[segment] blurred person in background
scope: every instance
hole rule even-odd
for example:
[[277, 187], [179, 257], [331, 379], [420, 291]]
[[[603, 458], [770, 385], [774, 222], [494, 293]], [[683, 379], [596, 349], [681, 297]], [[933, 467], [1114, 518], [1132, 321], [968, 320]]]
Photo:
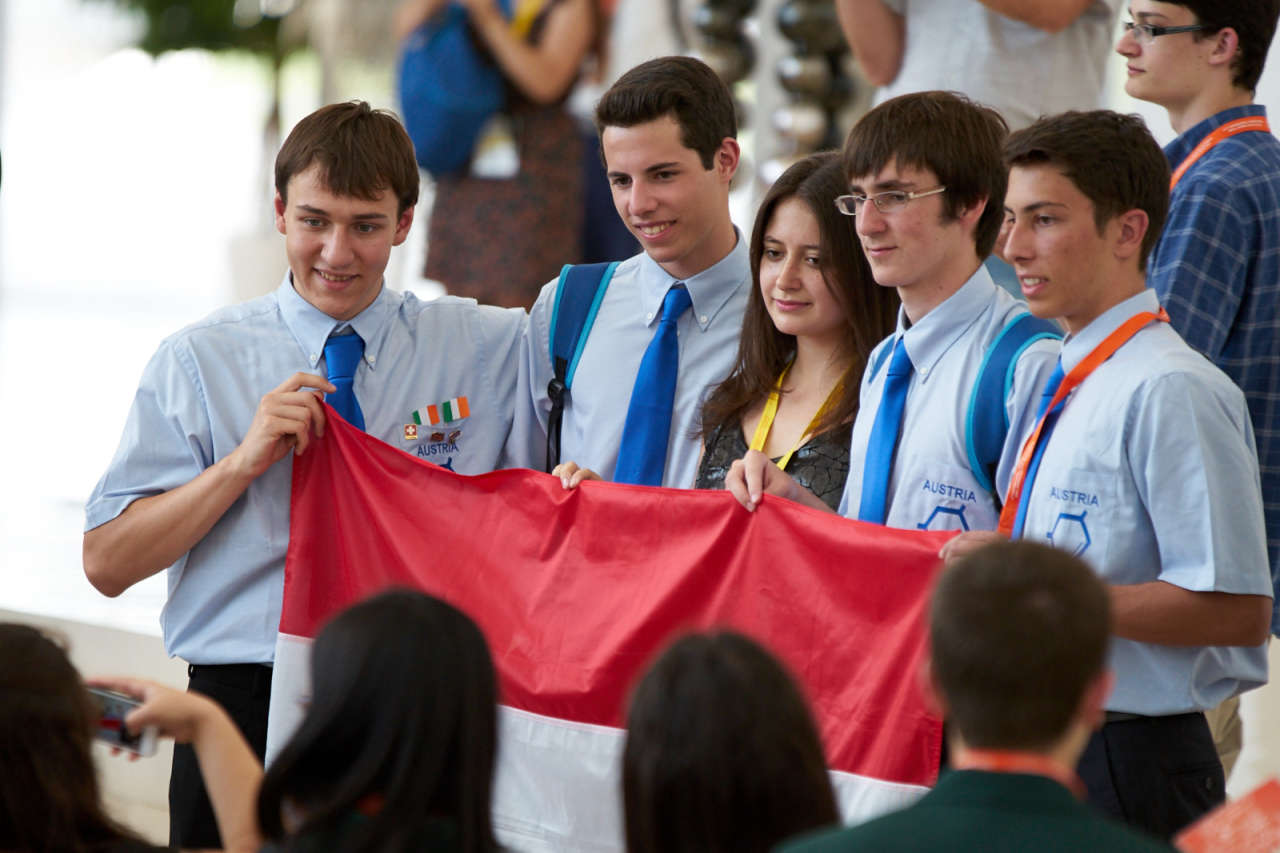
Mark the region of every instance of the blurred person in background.
[[[91, 748], [100, 713], [63, 647], [34, 627], [9, 623], [0, 625], [0, 849], [28, 853], [140, 853], [173, 849], [152, 846], [106, 814]], [[232, 722], [213, 702], [200, 696], [157, 688], [175, 696], [163, 734], [192, 744], [204, 772], [212, 779], [209, 789], [226, 850], [257, 851], [260, 843], [252, 807], [252, 790], [243, 787], [259, 773], [257, 762]], [[137, 683], [102, 680], [91, 684], [118, 690]], [[126, 721], [135, 732], [148, 723], [132, 715]]]
[[[479, 143], [469, 171], [437, 177], [435, 200], [430, 213], [425, 277], [440, 281], [450, 294], [475, 298], [479, 302], [510, 307], [530, 307], [544, 282], [558, 273], [563, 262], [580, 260], [584, 215], [583, 140], [565, 103], [587, 59], [597, 54], [604, 29], [596, 0], [514, 0], [512, 21], [505, 16], [497, 0], [456, 0], [467, 12], [472, 30], [507, 80], [507, 106]], [[444, 7], [445, 0], [407, 0], [396, 13], [393, 32], [400, 42]], [[485, 146], [502, 148], [505, 156], [484, 158], [479, 152]]]
[[952, 766], [920, 801], [907, 808], [848, 829], [821, 833], [786, 846], [783, 853], [984, 851], [988, 853], [1078, 853], [1171, 853], [1173, 849], [1101, 815], [1082, 802], [1083, 786], [1073, 769], [1092, 732], [1100, 725], [1113, 678], [1106, 665], [1111, 610], [1107, 591], [1086, 564], [1063, 551], [1032, 543], [1005, 543], [985, 547], [948, 566], [938, 580], [930, 606], [930, 657], [920, 676], [924, 688], [946, 718]]
[[791, 676], [773, 656], [753, 640], [729, 630], [688, 635], [674, 642], [651, 666], [635, 688], [628, 715], [622, 778], [627, 853], [765, 853], [787, 837], [838, 822], [839, 818], [820, 740], [810, 710]]

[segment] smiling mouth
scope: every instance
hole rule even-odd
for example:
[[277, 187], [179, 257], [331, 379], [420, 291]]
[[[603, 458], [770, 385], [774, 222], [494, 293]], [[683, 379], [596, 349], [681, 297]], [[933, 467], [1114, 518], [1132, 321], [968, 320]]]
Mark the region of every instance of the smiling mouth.
[[358, 277], [353, 274], [347, 275], [343, 275], [327, 272], [316, 268], [315, 272], [322, 278], [327, 281], [335, 283], [346, 283]]
[[634, 229], [647, 238], [652, 238], [660, 235], [668, 230], [674, 224], [671, 220], [666, 222], [647, 224], [637, 224]]

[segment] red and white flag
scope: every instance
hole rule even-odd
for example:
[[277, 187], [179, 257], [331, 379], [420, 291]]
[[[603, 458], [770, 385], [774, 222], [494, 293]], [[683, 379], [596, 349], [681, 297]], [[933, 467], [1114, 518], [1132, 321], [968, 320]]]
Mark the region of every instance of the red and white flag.
[[557, 478], [523, 469], [463, 477], [397, 450], [330, 415], [325, 436], [294, 461], [290, 540], [272, 693], [268, 755], [274, 755], [296, 725], [309, 690], [306, 663], [312, 637], [339, 609], [390, 586], [414, 586], [448, 600], [475, 619], [488, 640], [500, 679], [500, 743], [493, 816], [502, 840], [516, 849], [589, 851], [622, 850], [619, 774], [628, 691], [657, 652], [681, 630], [729, 626], [759, 640], [776, 654], [800, 681], [818, 721], [839, 803], [846, 820], [858, 821], [910, 803], [937, 779], [942, 724], [926, 707], [916, 679], [925, 648], [927, 597], [945, 534], [895, 530], [832, 516], [767, 496], [754, 514], [743, 510], [727, 492], [668, 489], [592, 482], [566, 492]]

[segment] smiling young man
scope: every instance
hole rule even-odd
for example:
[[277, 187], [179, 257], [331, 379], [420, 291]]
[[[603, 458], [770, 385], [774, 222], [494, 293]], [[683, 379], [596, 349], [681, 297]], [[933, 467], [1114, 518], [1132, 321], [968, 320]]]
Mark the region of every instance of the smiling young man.
[[[1117, 676], [1103, 728], [1091, 740], [1078, 767], [1093, 804], [1165, 839], [1224, 799], [1224, 777], [1203, 712], [1267, 680], [1266, 640], [1272, 601], [1257, 465], [1248, 410], [1241, 390], [1170, 328], [1153, 291], [1145, 288], [1144, 266], [1165, 217], [1169, 171], [1165, 159], [1140, 118], [1099, 111], [1046, 118], [1009, 139], [1005, 152], [1012, 169], [1005, 203], [1010, 222], [1006, 250], [1036, 316], [1059, 318], [1069, 332], [1044, 410], [1048, 413], [1023, 446], [1001, 522], [1002, 533], [1054, 545], [1082, 557], [1109, 585], [1113, 611], [1110, 664]], [[949, 542], [944, 554], [951, 559], [991, 536], [971, 534]]]
[[[991, 251], [1000, 228], [1007, 172], [999, 154], [1007, 129], [997, 113], [953, 93], [929, 92], [899, 96], [873, 109], [856, 124], [843, 149], [851, 195], [840, 199], [856, 216], [856, 230], [877, 284], [896, 289], [902, 303], [896, 332], [874, 350], [863, 378], [860, 405], [852, 432], [849, 475], [844, 492], [841, 514], [898, 528], [944, 530], [993, 529], [1022, 428], [1030, 417], [1058, 353], [1057, 339], [1034, 339], [1009, 360], [1008, 380], [993, 399], [1009, 426], [991, 482], [983, 483], [970, 460], [969, 401], [991, 345], [1027, 309], [994, 284], [982, 263]], [[725, 485], [750, 509], [766, 491], [822, 509], [824, 505], [756, 450], [731, 469]]]
[[[700, 448], [697, 419], [706, 390], [724, 378], [732, 367], [751, 281], [746, 246], [730, 219], [728, 203], [729, 185], [739, 163], [734, 105], [726, 86], [707, 65], [688, 57], [667, 57], [649, 61], [625, 73], [601, 99], [596, 109], [596, 123], [617, 213], [642, 245], [643, 253], [621, 262], [612, 274], [585, 339], [562, 417], [560, 472], [569, 486], [592, 474], [609, 480], [678, 487], [693, 485]], [[530, 313], [520, 377], [521, 397], [509, 451], [512, 462], [543, 469], [551, 401], [547, 389], [554, 375], [550, 351], [551, 325], [558, 302], [558, 282], [546, 284]], [[668, 345], [665, 381], [656, 381], [650, 366], [665, 341]]]
[[[1133, 22], [1116, 47], [1127, 63], [1126, 93], [1165, 107], [1178, 137], [1164, 149], [1174, 174], [1168, 222], [1149, 263], [1147, 280], [1168, 310], [1173, 325], [1190, 345], [1207, 356], [1242, 388], [1248, 402], [1257, 441], [1274, 589], [1280, 590], [1280, 422], [1272, 404], [1280, 389], [1280, 317], [1275, 307], [1280, 297], [1280, 143], [1268, 127], [1265, 107], [1254, 103], [1254, 94], [1280, 15], [1280, 0], [1192, 0], [1182, 3], [1135, 0], [1129, 5]], [[1272, 632], [1280, 635], [1280, 609], [1273, 611]]]
[[[97, 589], [113, 597], [145, 578], [167, 569], [168, 597], [161, 619], [167, 652], [190, 662], [190, 687], [223, 703], [260, 756], [265, 746], [267, 708], [289, 530], [290, 460], [326, 427], [321, 391], [349, 421], [393, 445], [461, 473], [480, 473], [496, 468], [511, 422], [523, 312], [476, 306], [473, 301], [448, 298], [429, 303], [389, 290], [382, 279], [391, 251], [409, 232], [418, 195], [418, 172], [411, 143], [395, 115], [354, 102], [327, 106], [303, 119], [287, 138], [276, 160], [275, 224], [285, 238], [289, 269], [274, 293], [218, 312], [164, 340], [145, 370], [116, 455], [87, 502], [84, 571]], [[192, 751], [177, 747], [170, 791], [171, 842], [182, 847], [221, 847]]]

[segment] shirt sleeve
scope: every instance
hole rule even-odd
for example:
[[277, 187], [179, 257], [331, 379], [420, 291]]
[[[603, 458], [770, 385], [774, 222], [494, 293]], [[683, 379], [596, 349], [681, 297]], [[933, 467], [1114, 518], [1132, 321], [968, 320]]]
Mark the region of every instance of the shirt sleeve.
[[996, 472], [996, 489], [1003, 502], [1023, 444], [1033, 429], [1040, 401], [1048, 381], [1056, 366], [1062, 344], [1057, 339], [1042, 339], [1031, 344], [1020, 356], [1014, 370], [1014, 376], [1005, 402], [1008, 428]]
[[1248, 413], [1242, 394], [1222, 376], [1222, 388], [1216, 388], [1195, 375], [1172, 371], [1148, 384], [1139, 398], [1131, 401], [1124, 438], [1131, 475], [1154, 530], [1159, 557], [1158, 579], [1190, 590], [1272, 595], [1257, 461]]
[[503, 455], [503, 467], [522, 467], [541, 471], [545, 467], [547, 423], [551, 405], [547, 392], [547, 386], [553, 375], [550, 359], [550, 322], [557, 279], [545, 285], [529, 314], [528, 321], [524, 326], [518, 348], [517, 364], [518, 368], [514, 392], [514, 409], [512, 427]]
[[1216, 181], [1200, 180], [1185, 188], [1171, 206], [1161, 239], [1151, 262], [1149, 283], [1157, 292], [1170, 315], [1173, 327], [1194, 348], [1214, 361], [1220, 356], [1242, 301], [1247, 283], [1247, 270], [1255, 242], [1250, 225], [1245, 218], [1251, 208], [1249, 199]]
[[181, 344], [165, 341], [145, 369], [128, 416], [119, 446], [107, 470], [93, 490], [86, 507], [86, 531], [113, 520], [135, 500], [165, 492], [191, 481], [213, 463], [212, 429], [203, 392], [189, 358], [184, 359]]

